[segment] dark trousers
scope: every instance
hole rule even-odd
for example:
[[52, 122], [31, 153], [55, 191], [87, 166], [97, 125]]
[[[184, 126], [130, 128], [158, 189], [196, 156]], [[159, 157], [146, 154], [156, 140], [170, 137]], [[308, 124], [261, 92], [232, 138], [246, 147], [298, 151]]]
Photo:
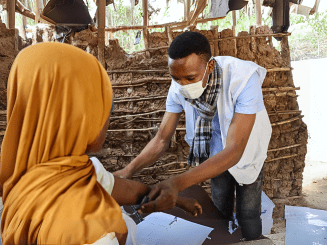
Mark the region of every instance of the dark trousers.
[[262, 235], [261, 210], [261, 196], [263, 180], [263, 167], [256, 181], [252, 184], [240, 186], [231, 174], [227, 171], [211, 179], [211, 190], [213, 201], [215, 205], [224, 217], [226, 219], [233, 220], [234, 202], [234, 192], [236, 187], [236, 217], [240, 226], [241, 226], [243, 238], [247, 240], [252, 240], [257, 238]]

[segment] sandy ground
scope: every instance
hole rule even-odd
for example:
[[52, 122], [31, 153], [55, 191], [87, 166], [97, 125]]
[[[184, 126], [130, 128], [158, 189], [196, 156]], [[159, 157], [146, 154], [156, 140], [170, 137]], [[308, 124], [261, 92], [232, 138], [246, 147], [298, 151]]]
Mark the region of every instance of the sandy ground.
[[[299, 200], [298, 206], [308, 207], [323, 210], [327, 210], [327, 204], [326, 200], [327, 196], [327, 162], [314, 161], [306, 160], [306, 165], [304, 169], [303, 176], [303, 196], [302, 200]], [[267, 236], [269, 238], [274, 242], [272, 244], [281, 245], [285, 244], [286, 220], [276, 220], [272, 229], [272, 234]]]

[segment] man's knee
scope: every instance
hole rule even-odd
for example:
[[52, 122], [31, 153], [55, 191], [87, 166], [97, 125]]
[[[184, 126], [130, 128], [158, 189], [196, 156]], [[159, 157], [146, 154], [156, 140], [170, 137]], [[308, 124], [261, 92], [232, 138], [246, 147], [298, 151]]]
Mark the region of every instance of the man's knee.
[[258, 218], [243, 220], [238, 220], [239, 225], [241, 226], [242, 236], [247, 240], [253, 240], [259, 238], [262, 234], [262, 224], [261, 219], [259, 216]]

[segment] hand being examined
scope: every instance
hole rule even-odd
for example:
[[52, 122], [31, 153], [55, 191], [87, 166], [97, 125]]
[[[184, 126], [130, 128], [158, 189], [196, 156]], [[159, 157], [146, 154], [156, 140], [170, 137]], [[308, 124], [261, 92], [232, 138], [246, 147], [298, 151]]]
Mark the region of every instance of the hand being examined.
[[148, 195], [151, 201], [143, 205], [139, 211], [141, 213], [149, 213], [163, 211], [174, 208], [176, 206], [177, 206], [190, 213], [194, 216], [197, 216], [197, 214], [202, 214], [202, 208], [200, 204], [194, 199], [181, 197], [178, 196], [178, 192], [179, 192], [177, 187], [172, 180], [173, 179], [169, 179], [155, 185], [152, 189]]
[[198, 202], [196, 199], [183, 197], [178, 197], [178, 199], [176, 205], [178, 207], [189, 213], [193, 216], [195, 217], [199, 214], [200, 216], [202, 213], [202, 207]]

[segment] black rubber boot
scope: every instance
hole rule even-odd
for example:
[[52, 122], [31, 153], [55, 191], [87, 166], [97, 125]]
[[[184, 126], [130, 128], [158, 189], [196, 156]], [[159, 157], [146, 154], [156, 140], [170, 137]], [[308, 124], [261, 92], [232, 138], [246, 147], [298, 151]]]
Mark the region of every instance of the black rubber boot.
[[41, 14], [41, 18], [42, 18], [54, 24], [59, 25], [87, 25], [93, 23], [92, 19], [89, 13], [88, 9], [83, 0], [50, 0], [46, 6]]

